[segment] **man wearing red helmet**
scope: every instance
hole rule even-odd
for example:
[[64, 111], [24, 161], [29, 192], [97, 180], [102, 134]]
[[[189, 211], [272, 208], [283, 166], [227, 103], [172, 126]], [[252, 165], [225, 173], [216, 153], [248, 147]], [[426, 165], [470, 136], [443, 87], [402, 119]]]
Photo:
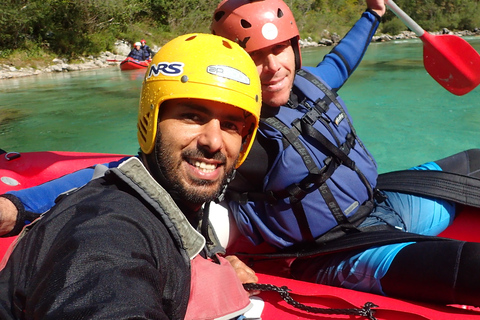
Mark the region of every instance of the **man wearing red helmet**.
[[143, 39], [139, 42], [141, 43], [141, 47], [144, 52], [145, 58], [145, 60], [152, 59], [154, 54], [150, 47], [146, 44], [146, 40]]
[[[295, 247], [312, 248], [312, 256], [298, 259], [291, 265], [292, 275], [298, 279], [382, 294], [445, 303], [461, 303], [478, 305], [480, 301], [471, 289], [480, 287], [480, 277], [471, 277], [468, 270], [480, 268], [480, 259], [468, 258], [480, 255], [479, 244], [456, 241], [440, 241], [436, 238], [417, 235], [436, 236], [452, 222], [455, 215], [455, 204], [445, 200], [409, 194], [376, 190], [377, 170], [375, 161], [356, 134], [344, 103], [336, 94], [358, 65], [385, 11], [384, 0], [367, 0], [368, 9], [340, 43], [315, 67], [301, 67], [299, 35], [292, 12], [282, 0], [253, 1], [249, 0], [224, 0], [217, 6], [212, 24], [212, 32], [237, 42], [250, 54], [257, 66], [262, 85], [262, 119], [253, 151], [238, 172], [226, 196], [241, 233], [255, 244], [264, 242], [281, 249]], [[479, 175], [479, 171], [464, 164], [473, 162], [468, 157], [479, 157], [478, 150], [470, 150], [451, 157], [412, 168], [418, 170], [461, 171], [465, 175]], [[344, 251], [337, 252], [340, 238]], [[366, 235], [373, 236], [375, 240], [366, 240]], [[436, 290], [440, 285], [444, 290]]]
[[[164, 45], [147, 69], [148, 76], [143, 81], [139, 106], [137, 132], [140, 149], [139, 157], [130, 157], [117, 167], [64, 197], [22, 234], [0, 274], [0, 319], [235, 319], [253, 307], [231, 263], [220, 256], [223, 252], [208, 221], [208, 203], [218, 196], [247, 155], [255, 136], [261, 109], [261, 89], [256, 67], [247, 53], [232, 41], [214, 35], [197, 33], [180, 36]], [[206, 46], [213, 49], [201, 59], [190, 53], [202, 51]], [[159, 72], [163, 68], [170, 72]]]

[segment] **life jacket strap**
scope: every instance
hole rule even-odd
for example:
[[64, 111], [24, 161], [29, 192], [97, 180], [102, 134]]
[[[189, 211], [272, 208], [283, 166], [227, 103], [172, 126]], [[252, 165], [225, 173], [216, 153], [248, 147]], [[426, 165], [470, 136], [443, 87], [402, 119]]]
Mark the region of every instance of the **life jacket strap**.
[[[324, 100], [327, 106], [333, 103], [345, 116], [345, 118], [349, 125], [351, 131], [354, 136], [357, 137], [357, 134], [352, 122], [351, 121], [341, 103], [337, 99], [338, 95], [333, 91], [331, 90], [323, 83], [317, 78], [305, 69], [299, 69], [295, 75], [300, 76], [308, 80], [318, 88], [325, 93], [325, 97], [320, 99]], [[358, 141], [359, 144], [366, 152], [367, 150], [363, 143], [359, 139]], [[373, 158], [370, 159], [374, 162]], [[365, 153], [369, 154], [368, 152]]]
[[377, 188], [381, 190], [402, 192], [434, 197], [454, 202], [460, 204], [480, 208], [480, 179], [464, 175], [444, 171], [424, 170], [402, 170], [381, 174], [379, 175], [377, 181]]

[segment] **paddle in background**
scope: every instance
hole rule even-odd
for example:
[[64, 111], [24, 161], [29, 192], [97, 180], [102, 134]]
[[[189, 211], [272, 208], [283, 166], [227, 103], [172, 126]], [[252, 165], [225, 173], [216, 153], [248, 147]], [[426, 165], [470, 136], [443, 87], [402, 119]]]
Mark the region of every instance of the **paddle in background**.
[[480, 55], [466, 40], [454, 35], [433, 35], [427, 32], [421, 27], [391, 0], [386, 0], [385, 4], [398, 18], [422, 40], [423, 44], [423, 59], [425, 68], [430, 75], [441, 85], [450, 92], [456, 95], [463, 95], [474, 89], [480, 82]]

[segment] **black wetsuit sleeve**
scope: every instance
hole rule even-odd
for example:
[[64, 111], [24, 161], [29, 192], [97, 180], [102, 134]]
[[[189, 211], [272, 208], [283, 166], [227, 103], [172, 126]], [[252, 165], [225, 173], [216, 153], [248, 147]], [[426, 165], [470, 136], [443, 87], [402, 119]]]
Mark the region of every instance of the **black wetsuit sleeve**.
[[229, 185], [229, 190], [237, 192], [241, 192], [254, 191], [261, 192], [262, 190], [264, 179], [272, 165], [278, 153], [278, 147], [275, 142], [269, 140], [263, 136], [259, 132], [250, 151], [248, 156], [243, 164], [237, 169], [237, 173], [234, 180]]
[[85, 188], [64, 199], [51, 212], [37, 222], [15, 250], [4, 272], [0, 273], [0, 287], [9, 289], [0, 293], [0, 319], [51, 319], [183, 319], [189, 295], [189, 268], [170, 236], [165, 226], [137, 199], [123, 192], [106, 190], [102, 188]]

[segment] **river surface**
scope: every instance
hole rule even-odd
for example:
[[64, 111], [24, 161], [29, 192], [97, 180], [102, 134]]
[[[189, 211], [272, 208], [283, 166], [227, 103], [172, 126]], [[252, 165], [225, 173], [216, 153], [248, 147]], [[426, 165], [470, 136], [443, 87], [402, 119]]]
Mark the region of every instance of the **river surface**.
[[[480, 87], [463, 96], [455, 96], [436, 83], [423, 68], [422, 44], [418, 39], [371, 44], [361, 64], [339, 93], [349, 108], [358, 134], [377, 160], [380, 172], [402, 169], [428, 161], [438, 159], [469, 148], [480, 148]], [[143, 71], [130, 71], [122, 72], [116, 67], [90, 71], [48, 74], [24, 78], [0, 80], [0, 149], [21, 152], [55, 150], [135, 154], [138, 149], [136, 134], [137, 110]], [[316, 65], [330, 48], [311, 48], [303, 51], [303, 65]], [[480, 52], [480, 37], [465, 38]]]

